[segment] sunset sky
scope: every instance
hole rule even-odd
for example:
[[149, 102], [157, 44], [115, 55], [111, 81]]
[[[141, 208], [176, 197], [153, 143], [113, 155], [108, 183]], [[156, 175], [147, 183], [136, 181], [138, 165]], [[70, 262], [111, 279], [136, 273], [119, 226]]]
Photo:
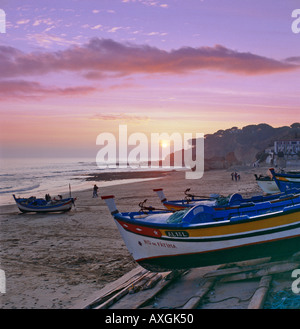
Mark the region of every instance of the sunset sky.
[[6, 33], [0, 33], [0, 144], [1, 157], [52, 157], [56, 156], [95, 157], [97, 152], [96, 137], [103, 132], [118, 134], [119, 124], [128, 125], [128, 133], [139, 132], [146, 133], [210, 133], [235, 126], [240, 128], [250, 124], [266, 123], [278, 127], [300, 121], [300, 34], [293, 33], [291, 26], [295, 19], [291, 16], [294, 9], [300, 8], [299, 0], [80, 0], [0, 0], [0, 8], [6, 12]]

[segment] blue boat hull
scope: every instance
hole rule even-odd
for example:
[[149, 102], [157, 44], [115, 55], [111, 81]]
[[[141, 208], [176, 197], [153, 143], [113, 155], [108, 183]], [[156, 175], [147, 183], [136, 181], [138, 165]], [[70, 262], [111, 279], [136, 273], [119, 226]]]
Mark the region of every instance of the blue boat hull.
[[281, 192], [285, 192], [290, 190], [291, 189], [300, 189], [300, 174], [291, 174], [285, 173], [279, 174], [281, 173], [275, 173], [274, 169], [272, 168], [271, 167], [270, 171], [273, 177], [273, 178]]
[[[45, 200], [40, 199], [36, 199], [36, 200], [32, 202], [28, 202], [29, 199], [25, 199], [17, 198], [13, 195], [15, 201], [20, 211], [24, 213], [31, 212], [45, 213], [54, 212], [65, 212], [70, 211], [72, 207], [74, 204], [75, 199], [73, 198], [62, 199], [62, 200], [47, 203]], [[39, 201], [41, 202], [36, 202]]]
[[300, 189], [300, 182], [292, 182], [288, 181], [290, 182], [285, 181], [277, 180], [277, 184], [280, 190], [280, 191], [284, 192], [282, 191], [288, 191], [290, 189], [295, 189], [293, 188]]

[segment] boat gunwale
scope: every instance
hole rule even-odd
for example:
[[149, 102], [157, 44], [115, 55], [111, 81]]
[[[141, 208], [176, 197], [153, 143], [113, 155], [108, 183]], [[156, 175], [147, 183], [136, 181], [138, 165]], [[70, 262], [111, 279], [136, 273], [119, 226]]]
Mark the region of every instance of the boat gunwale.
[[294, 174], [282, 173], [278, 173], [274, 172], [274, 174], [277, 178], [278, 175], [278, 177], [293, 178], [300, 178], [300, 174]]
[[[251, 237], [261, 236], [265, 235], [274, 234], [280, 232], [288, 231], [293, 230], [300, 227], [300, 222], [297, 222], [266, 228], [249, 231], [242, 232], [222, 235], [218, 236], [212, 236], [186, 237], [184, 238], [180, 237], [158, 236], [149, 235], [136, 232], [131, 231], [133, 230], [128, 230], [119, 222], [118, 222], [122, 227], [125, 230], [133, 234], [159, 240], [168, 241], [196, 243], [197, 242], [217, 242], [231, 240], [243, 239]], [[180, 231], [185, 231], [183, 227]]]
[[[142, 221], [126, 216], [125, 214], [131, 214], [129, 213], [118, 213], [113, 216], [117, 220], [121, 220], [127, 223], [157, 229], [167, 230], [168, 229], [185, 229], [183, 230], [189, 229], [193, 230], [194, 229], [208, 228], [212, 227], [221, 226], [236, 225], [268, 219], [290, 214], [300, 212], [300, 201], [295, 207], [297, 209], [286, 209], [294, 206], [287, 205], [283, 210], [253, 216], [246, 219], [240, 220], [242, 221], [234, 220], [235, 221], [230, 220], [233, 216], [229, 219], [220, 220], [216, 220], [211, 222], [199, 223], [189, 224], [188, 222], [174, 223], [153, 223]], [[155, 214], [153, 212], [149, 212], [149, 214]], [[163, 213], [161, 212], [154, 212], [156, 213]], [[240, 216], [246, 216], [243, 214]], [[170, 211], [166, 213], [171, 213]]]
[[[241, 207], [253, 206], [259, 203], [268, 202], [273, 203], [282, 201], [291, 200], [299, 197], [300, 195], [300, 189], [295, 188], [291, 191], [287, 191], [270, 195], [264, 196], [262, 196], [262, 200], [258, 202], [255, 202], [255, 196], [250, 198], [243, 198], [240, 200], [240, 204], [230, 204], [229, 200], [228, 205], [220, 206], [217, 204], [213, 206], [211, 206], [217, 210], [223, 209], [221, 210], [223, 210]], [[188, 200], [184, 199], [180, 200], [168, 200], [163, 202], [164, 205], [175, 206], [180, 206], [190, 202], [192, 203], [202, 201], [213, 201], [218, 199], [214, 199], [212, 198], [210, 199], [198, 199]]]

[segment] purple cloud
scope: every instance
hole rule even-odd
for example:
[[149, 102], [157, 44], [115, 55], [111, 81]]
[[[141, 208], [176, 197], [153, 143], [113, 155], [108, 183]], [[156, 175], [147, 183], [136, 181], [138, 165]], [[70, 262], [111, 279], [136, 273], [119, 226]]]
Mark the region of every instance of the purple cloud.
[[0, 80], [0, 100], [8, 99], [14, 97], [22, 98], [30, 95], [30, 97], [45, 97], [53, 95], [58, 96], [65, 96], [84, 95], [96, 91], [96, 88], [83, 86], [60, 88], [54, 87], [44, 86], [37, 82], [28, 81], [22, 80]]
[[78, 46], [72, 46], [63, 51], [51, 52], [39, 52], [25, 53], [12, 47], [0, 46], [0, 70], [2, 78], [41, 75], [54, 72], [70, 71], [79, 73], [87, 78], [104, 77], [106, 73], [110, 76], [130, 75], [138, 73], [155, 74], [163, 73], [178, 74], [203, 70], [211, 70], [242, 75], [256, 75], [278, 73], [298, 69], [299, 66], [287, 61], [280, 61], [250, 53], [240, 52], [232, 50], [220, 45], [212, 47], [183, 47], [176, 50], [167, 51], [146, 45], [138, 45], [127, 43], [121, 43], [108, 39], [93, 38], [86, 45]]

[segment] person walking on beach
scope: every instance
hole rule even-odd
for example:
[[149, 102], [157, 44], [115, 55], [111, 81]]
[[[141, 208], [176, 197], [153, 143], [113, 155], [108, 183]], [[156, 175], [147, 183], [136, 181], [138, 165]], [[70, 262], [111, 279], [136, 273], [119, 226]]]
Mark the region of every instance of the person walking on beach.
[[98, 186], [95, 184], [93, 188], [93, 198], [94, 198], [98, 197]]

